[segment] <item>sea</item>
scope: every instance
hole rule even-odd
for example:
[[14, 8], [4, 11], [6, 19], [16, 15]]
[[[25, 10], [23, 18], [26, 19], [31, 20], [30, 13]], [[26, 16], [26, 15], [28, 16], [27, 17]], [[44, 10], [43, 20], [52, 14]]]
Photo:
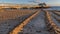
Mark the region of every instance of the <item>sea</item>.
[[48, 10], [59, 10], [60, 12], [60, 6], [50, 6], [52, 7], [45, 9]]

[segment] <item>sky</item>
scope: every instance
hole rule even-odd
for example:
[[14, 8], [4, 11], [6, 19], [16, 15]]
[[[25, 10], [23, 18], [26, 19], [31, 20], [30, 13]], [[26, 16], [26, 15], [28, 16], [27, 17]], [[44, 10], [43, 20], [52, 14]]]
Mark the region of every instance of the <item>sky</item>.
[[44, 2], [48, 5], [53, 6], [60, 6], [60, 0], [0, 0], [0, 3], [10, 3], [21, 4], [37, 4], [29, 1], [34, 1], [42, 3]]

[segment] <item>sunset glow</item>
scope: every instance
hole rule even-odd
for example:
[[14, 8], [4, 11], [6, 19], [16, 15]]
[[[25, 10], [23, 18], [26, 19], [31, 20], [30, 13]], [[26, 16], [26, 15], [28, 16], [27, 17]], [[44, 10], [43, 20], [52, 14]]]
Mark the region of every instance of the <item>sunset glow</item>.
[[0, 3], [9, 3], [20, 4], [35, 4], [37, 3], [28, 2], [31, 1], [36, 1], [40, 3], [46, 2], [45, 3], [51, 6], [60, 6], [60, 0], [0, 0]]

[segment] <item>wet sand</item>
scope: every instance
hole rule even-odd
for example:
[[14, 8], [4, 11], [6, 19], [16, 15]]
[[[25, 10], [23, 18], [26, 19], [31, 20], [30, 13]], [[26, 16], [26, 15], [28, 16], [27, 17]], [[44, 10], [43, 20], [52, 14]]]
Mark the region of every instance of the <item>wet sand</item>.
[[[39, 9], [38, 10], [6, 10], [6, 11], [2, 11], [2, 12], [0, 12], [1, 18], [0, 19], [3, 19], [3, 20], [0, 20], [0, 34], [8, 34], [9, 31], [11, 31], [23, 21], [27, 18], [32, 15], [35, 11], [40, 11]], [[51, 32], [47, 31], [46, 20], [45, 19], [47, 18], [45, 17], [46, 16], [44, 11], [41, 11], [38, 15], [36, 15], [36, 17], [33, 18], [32, 20], [30, 20], [30, 22], [26, 26], [24, 26], [24, 28], [23, 28], [22, 32], [19, 32], [18, 34], [50, 34]], [[51, 18], [55, 24], [57, 24], [57, 26], [59, 26], [60, 29], [60, 21], [57, 21], [60, 20], [60, 16], [57, 16], [60, 15], [60, 12], [57, 11], [57, 13], [56, 14], [54, 14], [54, 12], [51, 11], [48, 11], [51, 14]], [[56, 20], [55, 15], [57, 17], [58, 20]], [[23, 13], [23, 15], [21, 15], [21, 12]], [[2, 16], [5, 16], [5, 17], [2, 18]], [[56, 15], [56, 14], [58, 14], [58, 15]], [[7, 18], [6, 16], [8, 16]], [[17, 12], [19, 12], [17, 13]], [[9, 16], [9, 15], [11, 15]], [[14, 15], [12, 16], [12, 15]], [[9, 12], [8, 11], [9, 11]], [[16, 11], [16, 12], [15, 11]], [[20, 11], [21, 11], [21, 12]], [[19, 14], [18, 14], [19, 13]], [[15, 16], [16, 15], [16, 16]], [[48, 23], [49, 23], [49, 22]]]
[[25, 26], [23, 30], [23, 34], [27, 34], [25, 33], [32, 34], [48, 34], [50, 33], [46, 30], [45, 17], [45, 13], [43, 11], [40, 13], [33, 19]]
[[27, 18], [35, 12], [36, 11], [30, 10], [32, 11], [28, 10], [4, 10], [0, 12], [0, 34], [7, 34], [11, 31], [13, 31], [11, 30], [15, 28], [13, 27], [15, 27]]
[[[43, 10], [41, 13], [40, 13], [33, 19], [25, 26], [22, 33], [25, 34], [56, 34], [56, 33], [48, 31], [48, 29], [46, 25], [46, 20], [44, 19], [48, 18], [44, 16], [46, 16]], [[57, 21], [59, 20], [57, 20], [52, 16], [55, 16], [55, 14], [51, 11], [48, 12], [51, 14], [51, 18], [54, 23], [60, 28], [60, 22]], [[58, 16], [56, 17], [60, 19], [60, 16]], [[59, 14], [60, 15], [59, 13], [56, 14]], [[49, 22], [48, 21], [48, 23], [49, 23]], [[49, 26], [48, 25], [48, 27], [49, 27]], [[21, 34], [21, 33], [20, 32], [20, 34]]]

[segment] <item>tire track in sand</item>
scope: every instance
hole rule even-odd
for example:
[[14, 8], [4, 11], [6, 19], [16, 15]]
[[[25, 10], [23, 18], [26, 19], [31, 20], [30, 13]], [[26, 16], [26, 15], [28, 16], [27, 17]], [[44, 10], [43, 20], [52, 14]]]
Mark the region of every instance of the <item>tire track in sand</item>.
[[[52, 27], [56, 33], [56, 34], [60, 34], [60, 28], [52, 21], [50, 13], [47, 11], [46, 12], [46, 17], [48, 20], [51, 27], [52, 25]], [[48, 27], [49, 27], [49, 26], [48, 25]]]
[[33, 15], [28, 18], [19, 25], [16, 27], [10, 32], [8, 33], [11, 34], [18, 34], [18, 32], [22, 32], [20, 31], [24, 29], [23, 28], [28, 22], [29, 24], [29, 21], [37, 15], [40, 11], [36, 11]]

